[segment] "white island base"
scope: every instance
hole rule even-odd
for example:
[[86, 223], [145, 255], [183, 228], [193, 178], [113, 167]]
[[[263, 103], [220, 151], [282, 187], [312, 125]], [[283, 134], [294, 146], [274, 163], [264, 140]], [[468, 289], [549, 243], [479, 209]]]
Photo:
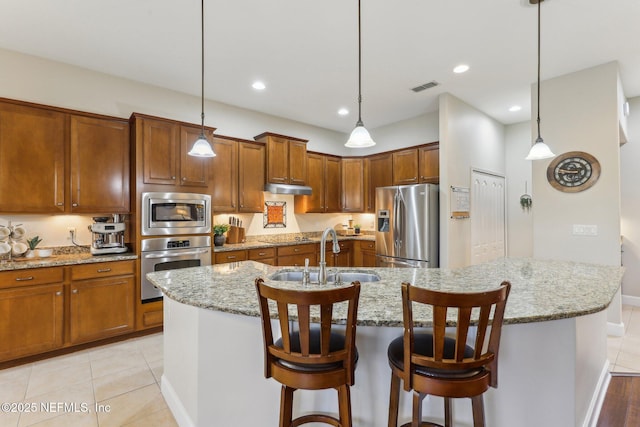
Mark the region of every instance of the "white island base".
[[[280, 386], [274, 379], [265, 379], [263, 373], [262, 331], [259, 318], [233, 314], [186, 305], [164, 297], [164, 373], [162, 377], [162, 393], [179, 425], [183, 427], [278, 426]], [[485, 395], [486, 425], [494, 427], [559, 427], [595, 425], [608, 375], [606, 332], [607, 325], [606, 310], [573, 318], [531, 323], [509, 324], [504, 326], [501, 340], [498, 389], [490, 389]], [[357, 342], [360, 357], [356, 371], [356, 382], [351, 391], [354, 427], [387, 427], [390, 374], [386, 353], [388, 343], [403, 332], [401, 328], [389, 327], [357, 326]], [[297, 391], [295, 397], [294, 415], [313, 410], [337, 413], [337, 398], [334, 390], [315, 392]], [[469, 399], [457, 399], [454, 404], [455, 426], [472, 426]], [[443, 411], [441, 398], [428, 397], [425, 401], [425, 415], [442, 423]], [[411, 393], [401, 392], [400, 422], [410, 421]]]

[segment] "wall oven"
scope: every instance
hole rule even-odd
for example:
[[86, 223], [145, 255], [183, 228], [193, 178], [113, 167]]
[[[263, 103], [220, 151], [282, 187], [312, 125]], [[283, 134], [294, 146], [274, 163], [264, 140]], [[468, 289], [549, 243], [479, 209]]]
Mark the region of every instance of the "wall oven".
[[211, 236], [181, 236], [179, 237], [167, 237], [143, 239], [141, 245], [141, 302], [146, 303], [162, 300], [162, 292], [147, 280], [146, 274], [152, 272], [211, 265]]
[[146, 236], [178, 235], [187, 234], [205, 234], [211, 232], [211, 196], [205, 194], [183, 193], [146, 192], [142, 194], [141, 219], [141, 235]]

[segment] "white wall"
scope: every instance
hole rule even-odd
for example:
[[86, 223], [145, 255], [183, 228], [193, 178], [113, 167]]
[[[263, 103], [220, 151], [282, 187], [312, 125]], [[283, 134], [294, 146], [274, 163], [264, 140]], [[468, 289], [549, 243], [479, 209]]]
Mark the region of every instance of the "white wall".
[[[590, 262], [611, 265], [620, 265], [620, 178], [617, 107], [617, 86], [618, 72], [617, 63], [610, 63], [545, 81], [541, 85], [541, 135], [554, 153], [561, 154], [570, 151], [585, 151], [600, 161], [602, 175], [594, 186], [582, 192], [567, 193], [556, 190], [547, 182], [546, 171], [551, 160], [533, 161], [533, 209], [534, 257], [544, 259], [557, 259]], [[572, 234], [574, 224], [597, 225], [598, 236], [577, 236]], [[532, 111], [536, 111], [535, 84], [532, 88]], [[537, 133], [535, 120], [531, 122], [531, 133], [534, 140]]]
[[[525, 160], [531, 145], [530, 121], [505, 126], [505, 167], [507, 179], [507, 255], [514, 257], [531, 257], [533, 253], [533, 217], [535, 210], [523, 210], [520, 205], [520, 196], [525, 193], [525, 182], [527, 189], [527, 194], [532, 195], [531, 171], [532, 167], [531, 161]], [[536, 204], [535, 198], [532, 204]]]
[[504, 147], [505, 131], [502, 124], [450, 94], [442, 94], [440, 98], [439, 140], [440, 144], [440, 238], [440, 266], [450, 268], [471, 265], [471, 219], [450, 219], [449, 192], [450, 186], [471, 187], [471, 167], [500, 174], [505, 174], [505, 151]]
[[623, 281], [622, 290], [625, 301], [640, 306], [640, 184], [640, 169], [637, 164], [640, 157], [640, 97], [629, 99], [630, 107], [630, 114], [627, 118], [628, 134], [629, 142], [620, 148], [621, 160], [621, 226], [623, 238], [623, 248], [622, 261], [626, 271]]

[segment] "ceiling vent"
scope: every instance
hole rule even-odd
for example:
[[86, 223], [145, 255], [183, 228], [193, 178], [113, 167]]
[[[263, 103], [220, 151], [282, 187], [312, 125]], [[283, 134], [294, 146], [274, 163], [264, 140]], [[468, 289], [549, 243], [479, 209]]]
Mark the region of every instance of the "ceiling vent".
[[439, 85], [439, 83], [435, 81], [431, 81], [431, 82], [426, 83], [413, 88], [411, 90], [417, 93], [431, 88]]

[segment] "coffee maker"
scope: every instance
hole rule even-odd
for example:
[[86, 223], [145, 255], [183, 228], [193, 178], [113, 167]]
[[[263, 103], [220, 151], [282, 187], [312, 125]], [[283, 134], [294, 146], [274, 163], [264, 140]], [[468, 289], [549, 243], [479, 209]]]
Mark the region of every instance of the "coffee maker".
[[99, 255], [115, 253], [126, 253], [128, 249], [124, 243], [125, 222], [120, 222], [121, 215], [113, 215], [113, 222], [108, 222], [110, 217], [93, 217], [94, 223], [89, 226], [89, 229], [92, 233], [92, 242], [90, 250], [92, 255]]

